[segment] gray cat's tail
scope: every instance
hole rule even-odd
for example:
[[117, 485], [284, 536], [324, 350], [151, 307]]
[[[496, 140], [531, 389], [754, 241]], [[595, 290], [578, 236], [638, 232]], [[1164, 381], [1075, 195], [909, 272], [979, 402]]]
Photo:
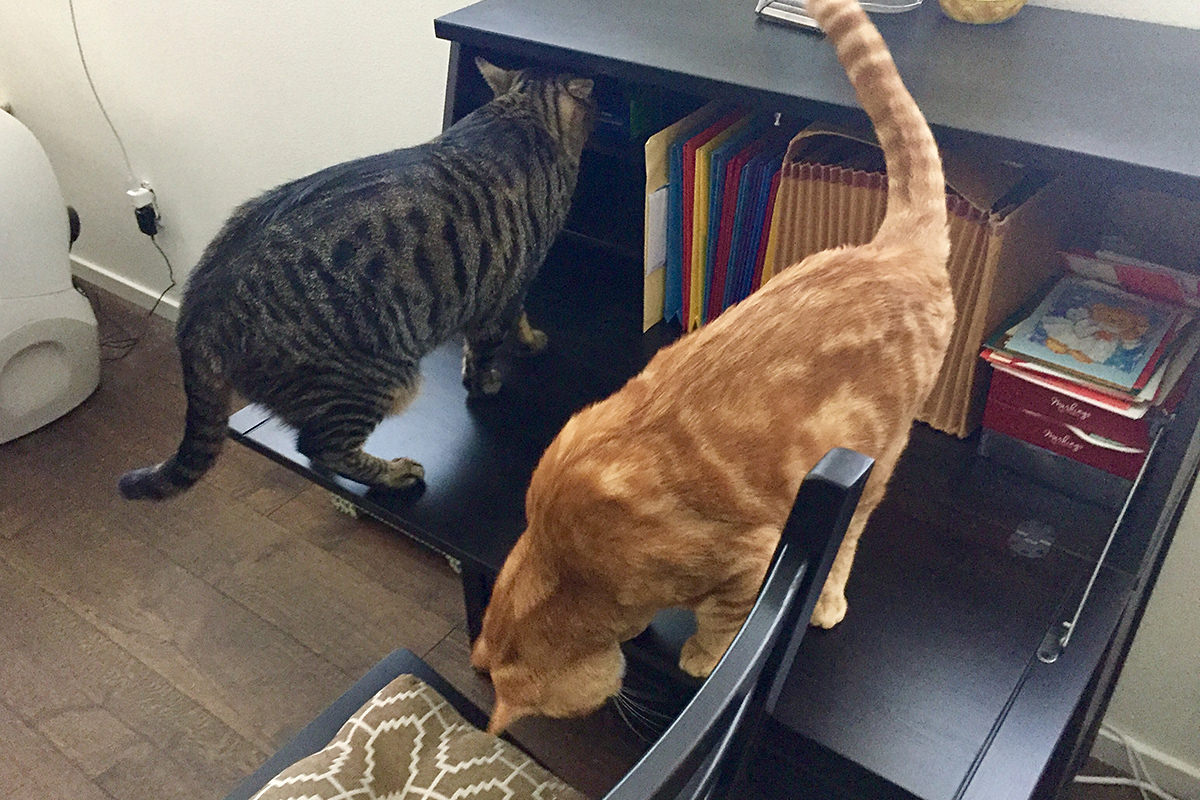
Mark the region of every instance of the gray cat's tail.
[[225, 439], [229, 416], [228, 406], [232, 391], [231, 386], [209, 360], [182, 352], [184, 385], [187, 401], [187, 409], [184, 435], [176, 453], [158, 465], [132, 470], [121, 476], [118, 486], [124, 498], [162, 500], [184, 491], [197, 482], [215, 461]]

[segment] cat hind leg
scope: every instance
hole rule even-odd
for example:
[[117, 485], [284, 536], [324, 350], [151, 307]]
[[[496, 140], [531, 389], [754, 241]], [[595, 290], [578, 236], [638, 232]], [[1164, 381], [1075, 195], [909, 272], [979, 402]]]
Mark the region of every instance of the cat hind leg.
[[848, 610], [848, 604], [845, 594], [846, 587], [859, 540], [871, 512], [877, 503], [877, 499], [873, 502], [862, 501], [852, 518], [832, 564], [810, 620], [811, 625], [827, 629], [833, 628], [843, 620]]
[[403, 457], [387, 460], [366, 452], [361, 448], [373, 426], [353, 433], [341, 430], [335, 437], [319, 429], [301, 430], [297, 442], [298, 450], [316, 464], [342, 476], [366, 485], [401, 489], [413, 487], [424, 479], [424, 469], [417, 461]]
[[402, 489], [414, 486], [424, 480], [424, 469], [418, 462], [404, 457], [388, 460], [365, 452], [362, 447], [370, 434], [386, 415], [401, 412], [416, 394], [418, 380], [414, 379], [388, 392], [381, 392], [373, 396], [369, 393], [341, 394], [320, 405], [321, 413], [311, 417], [300, 426], [296, 448], [316, 464], [352, 480], [368, 485]]
[[848, 603], [845, 596], [844, 583], [839, 587], [831, 588], [829, 582], [827, 582], [815, 606], [810, 622], [812, 626], [828, 629], [833, 628], [844, 619], [848, 609]]

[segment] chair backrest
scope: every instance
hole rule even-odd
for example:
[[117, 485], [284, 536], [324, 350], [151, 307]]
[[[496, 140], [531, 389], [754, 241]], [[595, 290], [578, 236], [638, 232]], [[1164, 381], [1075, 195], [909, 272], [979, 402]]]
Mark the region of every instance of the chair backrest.
[[855, 510], [874, 460], [853, 451], [837, 448], [830, 452], [804, 477], [758, 597], [741, 630], [715, 669], [676, 719], [635, 766], [605, 796], [604, 800], [694, 800], [730, 796], [729, 789], [739, 778], [765, 710], [773, 706], [803, 636], [837, 550]]

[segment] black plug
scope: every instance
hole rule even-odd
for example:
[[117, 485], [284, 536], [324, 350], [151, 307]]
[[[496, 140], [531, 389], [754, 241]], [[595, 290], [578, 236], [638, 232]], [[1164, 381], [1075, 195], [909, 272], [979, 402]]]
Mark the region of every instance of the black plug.
[[134, 206], [136, 222], [140, 231], [146, 235], [152, 237], [156, 235], [158, 231], [157, 223], [159, 217], [156, 204], [156, 197], [148, 183], [143, 182], [140, 187], [127, 192]]
[[157, 214], [154, 205], [147, 205], [135, 209], [135, 216], [139, 230], [144, 234], [148, 236], [155, 236], [157, 233]]

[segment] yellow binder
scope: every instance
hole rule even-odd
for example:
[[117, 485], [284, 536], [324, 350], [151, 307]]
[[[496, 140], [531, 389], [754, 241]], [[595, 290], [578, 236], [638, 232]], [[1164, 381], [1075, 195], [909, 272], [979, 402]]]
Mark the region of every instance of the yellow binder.
[[706, 277], [705, 262], [707, 253], [710, 169], [712, 152], [729, 138], [742, 130], [750, 123], [752, 115], [747, 113], [695, 150], [695, 177], [693, 198], [692, 235], [690, 261], [690, 285], [688, 309], [687, 331], [695, 330], [700, 324], [703, 304], [704, 284]]

